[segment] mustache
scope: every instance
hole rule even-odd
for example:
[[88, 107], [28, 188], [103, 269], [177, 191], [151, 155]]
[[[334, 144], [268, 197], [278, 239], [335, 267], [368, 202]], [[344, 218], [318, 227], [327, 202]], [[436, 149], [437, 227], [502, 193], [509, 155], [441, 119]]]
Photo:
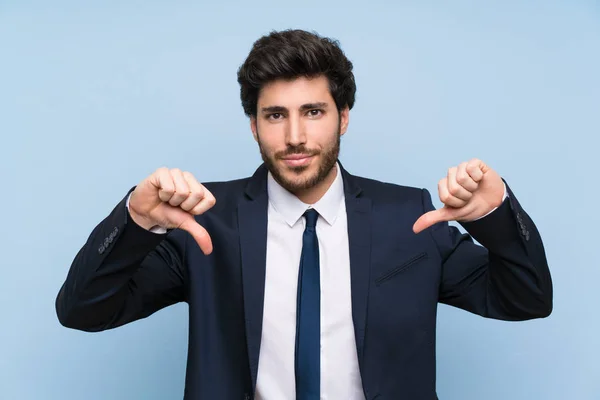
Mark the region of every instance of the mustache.
[[320, 153], [316, 150], [307, 149], [304, 145], [299, 145], [301, 146], [289, 146], [286, 150], [278, 152], [275, 155], [276, 158], [282, 158], [287, 157], [292, 155], [296, 155], [313, 156], [318, 154]]

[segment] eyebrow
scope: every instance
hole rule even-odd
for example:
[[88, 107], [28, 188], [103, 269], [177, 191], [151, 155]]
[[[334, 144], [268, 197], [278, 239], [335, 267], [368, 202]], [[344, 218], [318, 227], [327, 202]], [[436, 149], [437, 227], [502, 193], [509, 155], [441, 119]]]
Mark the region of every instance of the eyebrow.
[[[322, 108], [327, 108], [328, 104], [325, 102], [317, 102], [315, 103], [310, 103], [304, 104], [300, 107], [300, 111], [305, 111], [313, 109]], [[288, 111], [287, 107], [279, 106], [270, 106], [261, 108], [261, 113], [282, 113]]]

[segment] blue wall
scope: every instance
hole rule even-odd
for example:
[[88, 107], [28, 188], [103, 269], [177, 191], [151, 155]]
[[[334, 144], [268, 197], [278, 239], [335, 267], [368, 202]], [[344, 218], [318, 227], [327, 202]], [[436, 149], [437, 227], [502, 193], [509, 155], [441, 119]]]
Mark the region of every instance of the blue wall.
[[0, 1], [0, 64], [1, 262], [0, 399], [124, 399], [173, 399], [182, 397], [187, 343], [187, 307], [180, 304], [117, 330], [90, 334], [62, 328], [55, 317], [54, 299], [73, 258], [93, 228], [132, 186], [161, 165], [191, 170], [201, 180], [231, 179], [250, 174], [261, 160], [239, 102], [235, 72], [255, 39], [273, 29], [295, 27], [315, 30], [338, 39], [356, 67], [358, 93], [349, 131], [342, 141], [342, 161], [352, 173], [429, 189], [434, 193], [447, 168], [471, 157], [481, 157], [507, 180], [542, 232], [555, 283], [555, 308], [551, 318], [518, 324], [487, 320], [441, 305], [438, 336], [438, 386], [441, 399], [492, 400], [518, 399], [573, 400], [600, 399], [600, 352], [598, 230], [600, 102], [600, 5], [593, 1], [465, 2], [402, 1], [336, 2], [238, 2], [144, 1], [12, 1]]

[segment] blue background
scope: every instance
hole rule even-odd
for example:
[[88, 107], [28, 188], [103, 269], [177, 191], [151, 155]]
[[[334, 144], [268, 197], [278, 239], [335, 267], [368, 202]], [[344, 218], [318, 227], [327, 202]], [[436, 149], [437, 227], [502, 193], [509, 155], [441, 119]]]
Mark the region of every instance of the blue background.
[[494, 400], [517, 399], [600, 399], [600, 345], [598, 235], [598, 136], [600, 132], [600, 5], [591, 1], [469, 1], [266, 2], [118, 1], [3, 1], [0, 5], [1, 262], [0, 399], [171, 399], [182, 398], [187, 344], [187, 306], [181, 304], [159, 312], [149, 318], [112, 331], [90, 334], [62, 328], [55, 317], [54, 300], [73, 258], [93, 227], [112, 210], [129, 188], [162, 165], [190, 170], [201, 180], [224, 180], [250, 175], [261, 160], [241, 108], [235, 73], [255, 39], [273, 29], [304, 28], [337, 38], [355, 65], [358, 91], [349, 131], [342, 141], [342, 160], [351, 173], [429, 189], [434, 194], [448, 167], [478, 156], [506, 179], [543, 234], [555, 286], [555, 308], [551, 318], [516, 324], [489, 320], [440, 305], [438, 340], [438, 386], [440, 399]]

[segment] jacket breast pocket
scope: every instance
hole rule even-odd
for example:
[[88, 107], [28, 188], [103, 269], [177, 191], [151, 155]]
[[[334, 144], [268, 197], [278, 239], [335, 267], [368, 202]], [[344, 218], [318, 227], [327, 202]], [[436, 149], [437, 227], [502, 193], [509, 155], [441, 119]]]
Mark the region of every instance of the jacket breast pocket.
[[398, 265], [386, 271], [376, 278], [375, 283], [378, 287], [379, 286], [399, 274], [406, 271], [408, 269], [426, 258], [427, 258], [427, 252], [420, 252], [403, 261]]

